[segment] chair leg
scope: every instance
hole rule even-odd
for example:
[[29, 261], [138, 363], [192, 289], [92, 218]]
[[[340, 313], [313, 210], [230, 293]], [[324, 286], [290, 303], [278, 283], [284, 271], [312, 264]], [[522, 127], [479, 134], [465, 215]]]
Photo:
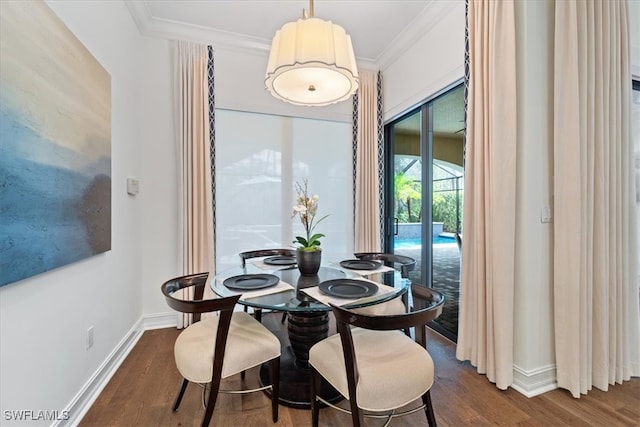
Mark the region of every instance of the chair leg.
[[271, 360], [269, 364], [270, 379], [272, 387], [271, 399], [272, 407], [272, 418], [274, 423], [278, 422], [279, 399], [280, 357], [278, 357]]
[[[262, 314], [262, 310], [258, 308], [254, 308], [254, 318], [260, 322], [261, 322]], [[247, 313], [248, 311], [248, 307], [246, 304], [244, 307], [244, 312]]]
[[173, 412], [177, 411], [178, 408], [180, 404], [185, 391], [187, 387], [189, 382], [188, 380], [183, 378], [179, 391], [175, 399], [174, 404], [172, 410]]
[[357, 402], [355, 397], [351, 398], [350, 399], [350, 406], [352, 417], [352, 421], [353, 427], [359, 427], [364, 426], [364, 420], [363, 411], [357, 406]]
[[425, 410], [428, 422], [429, 427], [437, 427], [437, 425], [434, 412], [432, 405], [430, 394], [430, 390], [429, 390], [422, 396], [422, 400], [425, 405]]
[[215, 406], [220, 386], [220, 379], [221, 378], [217, 377], [212, 380], [211, 385], [209, 397], [207, 403], [205, 412], [202, 423], [202, 427], [206, 427], [209, 426]]
[[319, 423], [319, 404], [316, 398], [320, 391], [321, 377], [320, 375], [313, 366], [310, 366], [311, 370], [310, 377], [310, 390], [312, 418], [312, 427], [318, 427]]

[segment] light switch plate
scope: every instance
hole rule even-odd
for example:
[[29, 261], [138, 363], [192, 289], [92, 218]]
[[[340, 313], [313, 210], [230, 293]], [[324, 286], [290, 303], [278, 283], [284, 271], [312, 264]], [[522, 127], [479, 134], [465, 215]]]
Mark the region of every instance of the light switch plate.
[[552, 211], [550, 206], [543, 206], [541, 212], [541, 222], [544, 223], [551, 223], [552, 221]]
[[130, 195], [137, 195], [139, 191], [139, 180], [135, 178], [128, 178], [127, 181], [127, 193]]

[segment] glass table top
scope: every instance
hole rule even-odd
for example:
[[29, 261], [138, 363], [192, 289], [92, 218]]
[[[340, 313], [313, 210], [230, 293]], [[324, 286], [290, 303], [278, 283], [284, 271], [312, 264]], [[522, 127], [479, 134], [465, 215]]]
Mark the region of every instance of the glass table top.
[[[316, 287], [321, 283], [329, 280], [345, 278], [357, 278], [364, 277], [353, 271], [340, 267], [338, 263], [330, 263], [321, 267], [317, 275], [309, 276], [301, 275], [296, 267], [268, 266], [264, 263], [248, 262], [244, 268], [240, 266], [224, 270], [217, 274], [211, 284], [212, 291], [222, 297], [234, 295], [242, 292], [235, 289], [229, 289], [223, 283], [225, 279], [236, 276], [250, 274], [272, 274], [279, 277], [281, 281], [291, 285], [292, 289], [288, 288], [280, 292], [263, 295], [252, 295], [254, 292], [248, 292], [240, 298], [239, 303], [245, 305], [257, 308], [281, 311], [330, 311], [330, 306], [315, 299], [303, 291], [306, 288]], [[390, 291], [383, 294], [360, 298], [343, 305], [346, 308], [357, 308], [376, 304], [391, 300], [406, 292], [410, 284], [409, 280], [402, 278], [399, 271], [393, 270], [368, 274], [364, 278], [374, 282], [392, 287]]]

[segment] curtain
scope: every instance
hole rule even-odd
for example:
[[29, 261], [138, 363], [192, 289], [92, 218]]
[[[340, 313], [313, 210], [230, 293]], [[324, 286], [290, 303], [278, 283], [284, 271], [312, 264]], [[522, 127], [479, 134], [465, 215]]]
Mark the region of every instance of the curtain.
[[382, 144], [382, 102], [380, 86], [380, 74], [372, 71], [361, 70], [359, 88], [354, 99], [354, 186], [355, 194], [354, 217], [354, 252], [380, 252], [382, 247], [382, 225], [381, 192], [383, 188], [382, 183]]
[[[179, 221], [181, 241], [181, 250], [182, 274], [191, 274], [210, 271], [210, 277], [214, 275], [213, 203], [211, 127], [209, 85], [209, 51], [207, 46], [177, 40], [174, 44], [174, 79], [177, 153], [179, 177]], [[190, 325], [190, 315], [183, 315], [181, 328]], [[207, 284], [205, 294], [210, 296], [210, 289]]]
[[555, 1], [554, 87], [554, 293], [556, 362], [558, 386], [569, 390], [575, 398], [587, 393], [593, 386], [606, 391], [609, 385], [640, 375], [640, 329], [638, 289], [636, 283], [636, 258], [635, 187], [633, 173], [633, 151], [630, 132], [631, 83], [629, 49], [628, 5], [626, 1], [593, 0], [588, 2], [574, 1]]
[[513, 381], [513, 311], [515, 258], [516, 176], [516, 83], [515, 17], [513, 1], [488, 2], [480, 0], [469, 0], [467, 15], [469, 54], [469, 77], [465, 171], [465, 196], [463, 225], [464, 235], [458, 340], [456, 357], [461, 360], [468, 360], [501, 389], [506, 389]]

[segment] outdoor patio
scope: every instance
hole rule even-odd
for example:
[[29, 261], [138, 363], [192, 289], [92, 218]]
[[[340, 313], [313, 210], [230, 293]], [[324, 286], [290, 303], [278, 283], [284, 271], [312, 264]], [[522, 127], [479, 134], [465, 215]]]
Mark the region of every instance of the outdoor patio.
[[[460, 284], [460, 251], [455, 243], [433, 244], [433, 288], [445, 295], [446, 301], [442, 313], [436, 322], [449, 333], [449, 338], [457, 336], [459, 306]], [[421, 250], [418, 246], [414, 248], [404, 248], [395, 250], [396, 253], [414, 258], [417, 262], [415, 270], [410, 275], [411, 280], [416, 283], [420, 283], [420, 274], [422, 266]]]

